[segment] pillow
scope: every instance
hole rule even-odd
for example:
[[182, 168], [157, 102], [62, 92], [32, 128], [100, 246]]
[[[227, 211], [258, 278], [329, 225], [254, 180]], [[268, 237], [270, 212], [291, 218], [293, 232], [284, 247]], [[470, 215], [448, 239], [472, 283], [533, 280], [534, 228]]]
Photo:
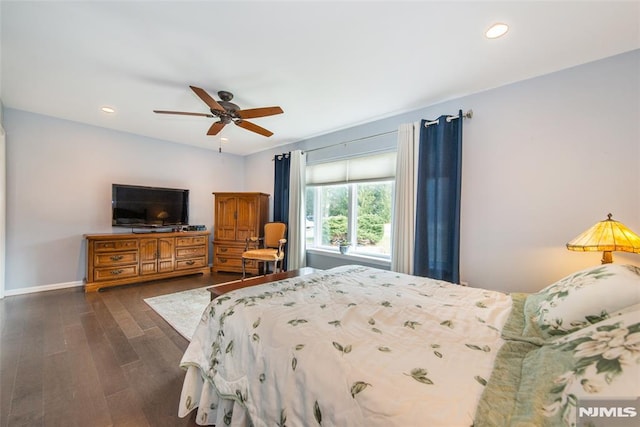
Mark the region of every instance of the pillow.
[[527, 397], [516, 402], [511, 423], [516, 425], [520, 422], [532, 422], [538, 426], [576, 425], [576, 407], [582, 404], [589, 405], [589, 400], [598, 399], [603, 401], [628, 398], [634, 401], [640, 393], [640, 311], [636, 305], [633, 310], [624, 310], [607, 319], [560, 338], [553, 344], [546, 345], [529, 352], [522, 361], [522, 376], [517, 395]]
[[640, 303], [640, 268], [631, 265], [606, 264], [585, 269], [568, 276], [534, 294], [527, 297], [524, 306], [525, 325], [523, 336], [537, 337], [547, 340], [574, 332], [599, 321], [609, 318], [609, 314], [631, 305]]

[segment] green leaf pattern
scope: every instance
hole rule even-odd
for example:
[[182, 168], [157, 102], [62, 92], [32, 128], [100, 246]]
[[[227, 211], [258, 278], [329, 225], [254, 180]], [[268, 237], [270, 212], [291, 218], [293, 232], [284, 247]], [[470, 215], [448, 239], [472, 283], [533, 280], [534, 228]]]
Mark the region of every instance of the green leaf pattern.
[[550, 316], [550, 309], [554, 307], [561, 301], [566, 299], [570, 295], [580, 289], [590, 285], [602, 279], [615, 275], [604, 266], [599, 268], [585, 270], [566, 277], [562, 279], [547, 289], [538, 293], [545, 298], [539, 303], [534, 315], [539, 324], [540, 329], [550, 336], [561, 336], [566, 335], [603, 320], [609, 318], [609, 314], [604, 310], [598, 313], [592, 313], [585, 316], [584, 320], [579, 321], [575, 320], [565, 323], [564, 319]]
[[[278, 381], [308, 378], [306, 384], [310, 385], [312, 372], [341, 372], [342, 366], [361, 367], [363, 360], [380, 359], [380, 363], [393, 368], [388, 372], [370, 372], [349, 368], [347, 382], [332, 381], [332, 386], [342, 385], [342, 394], [351, 396], [355, 404], [368, 398], [367, 390], [383, 390], [391, 372], [395, 372], [396, 380], [406, 385], [419, 383], [418, 387], [436, 390], [438, 374], [444, 368], [450, 369], [447, 354], [465, 352], [474, 360], [486, 358], [488, 365], [494, 356], [494, 346], [486, 344], [480, 337], [478, 342], [460, 343], [455, 331], [469, 326], [458, 314], [467, 311], [474, 326], [484, 328], [482, 334], [495, 342], [499, 339], [501, 325], [491, 315], [497, 298], [475, 291], [476, 298], [460, 298], [466, 293], [474, 290], [425, 279], [421, 281], [414, 279], [407, 285], [405, 276], [361, 266], [351, 266], [339, 273], [322, 273], [239, 290], [217, 298], [210, 304], [205, 325], [214, 338], [208, 346], [209, 365], [202, 370], [204, 378], [217, 386], [216, 375], [225, 376], [229, 365], [236, 372], [247, 371], [248, 389], [229, 390], [229, 394], [244, 405], [251, 405], [253, 401], [264, 401], [264, 397], [252, 399], [252, 389], [270, 390]], [[258, 405], [258, 410], [267, 425], [332, 425], [331, 398], [312, 400], [314, 406], [304, 411]], [[266, 360], [262, 355], [274, 348], [274, 339], [288, 339], [286, 363], [287, 375], [279, 368], [281, 360]], [[414, 365], [395, 366], [406, 350], [396, 337], [402, 334], [424, 344], [410, 347], [415, 354]], [[468, 370], [469, 388], [483, 388], [490, 373]], [[294, 419], [300, 413], [309, 413], [311, 420]], [[506, 295], [499, 306], [495, 310], [508, 309]], [[441, 298], [455, 295], [451, 303], [443, 304]], [[317, 363], [326, 363], [331, 371], [322, 371]], [[615, 366], [602, 365], [602, 369], [614, 370]], [[193, 398], [189, 396], [186, 406], [192, 405]], [[225, 412], [225, 422], [232, 414]], [[281, 401], [282, 405], [290, 406], [288, 401]], [[358, 334], [350, 333], [355, 326]]]
[[421, 383], [431, 385], [433, 384], [433, 381], [427, 377], [427, 370], [422, 368], [413, 368], [409, 374], [404, 374], [410, 376], [415, 380]]
[[352, 345], [346, 345], [344, 346], [334, 341], [333, 343], [332, 343], [334, 347], [344, 355], [350, 353], [352, 349]]
[[359, 393], [363, 391], [369, 386], [371, 386], [372, 385], [363, 381], [356, 381], [351, 387], [350, 391], [353, 398]]

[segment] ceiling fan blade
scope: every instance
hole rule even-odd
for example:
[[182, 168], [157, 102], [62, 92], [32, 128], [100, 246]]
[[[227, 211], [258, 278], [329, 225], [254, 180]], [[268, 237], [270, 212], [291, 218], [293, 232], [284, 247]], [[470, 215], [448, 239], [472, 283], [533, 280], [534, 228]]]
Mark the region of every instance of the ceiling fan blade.
[[196, 94], [199, 97], [213, 110], [225, 111], [225, 109], [216, 101], [204, 90], [198, 87], [190, 86], [190, 87]]
[[205, 113], [201, 113], [183, 112], [175, 111], [157, 110], [153, 110], [153, 112], [161, 114], [171, 114], [182, 115], [199, 116], [212, 118], [215, 117], [214, 115]]
[[273, 132], [247, 121], [243, 120], [238, 120], [234, 122], [234, 123], [239, 126], [250, 131], [260, 134], [264, 136], [269, 137], [274, 134], [273, 133]]
[[255, 118], [269, 116], [284, 113], [280, 106], [271, 106], [273, 107], [268, 107], [240, 110], [236, 111], [236, 114], [241, 118], [246, 119], [251, 118]]
[[212, 135], [217, 135], [222, 129], [225, 125], [225, 123], [218, 121], [219, 122], [215, 122], [209, 129], [207, 133], [207, 135], [214, 136]]

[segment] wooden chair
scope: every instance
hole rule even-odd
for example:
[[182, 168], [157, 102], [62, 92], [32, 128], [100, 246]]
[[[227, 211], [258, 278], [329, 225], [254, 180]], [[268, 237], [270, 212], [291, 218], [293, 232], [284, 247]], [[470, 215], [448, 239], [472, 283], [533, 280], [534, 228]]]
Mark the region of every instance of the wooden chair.
[[[246, 260], [253, 260], [265, 263], [265, 274], [268, 269], [268, 262], [274, 262], [274, 273], [278, 272], [278, 265], [281, 264], [285, 254], [284, 248], [287, 241], [285, 238], [286, 232], [286, 224], [279, 222], [271, 222], [264, 225], [264, 238], [252, 237], [246, 239], [245, 250], [242, 255], [242, 277], [245, 278], [245, 264]], [[280, 270], [283, 270], [281, 265]]]

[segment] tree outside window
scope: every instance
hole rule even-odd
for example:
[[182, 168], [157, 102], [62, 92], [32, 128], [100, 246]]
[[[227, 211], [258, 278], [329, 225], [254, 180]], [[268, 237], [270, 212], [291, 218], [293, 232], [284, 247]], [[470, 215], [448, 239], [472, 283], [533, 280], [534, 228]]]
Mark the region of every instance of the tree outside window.
[[393, 181], [372, 181], [337, 185], [311, 186], [307, 188], [306, 200], [307, 212], [307, 247], [338, 247], [342, 243], [348, 243], [353, 248], [351, 252], [377, 256], [390, 257], [391, 210]]

